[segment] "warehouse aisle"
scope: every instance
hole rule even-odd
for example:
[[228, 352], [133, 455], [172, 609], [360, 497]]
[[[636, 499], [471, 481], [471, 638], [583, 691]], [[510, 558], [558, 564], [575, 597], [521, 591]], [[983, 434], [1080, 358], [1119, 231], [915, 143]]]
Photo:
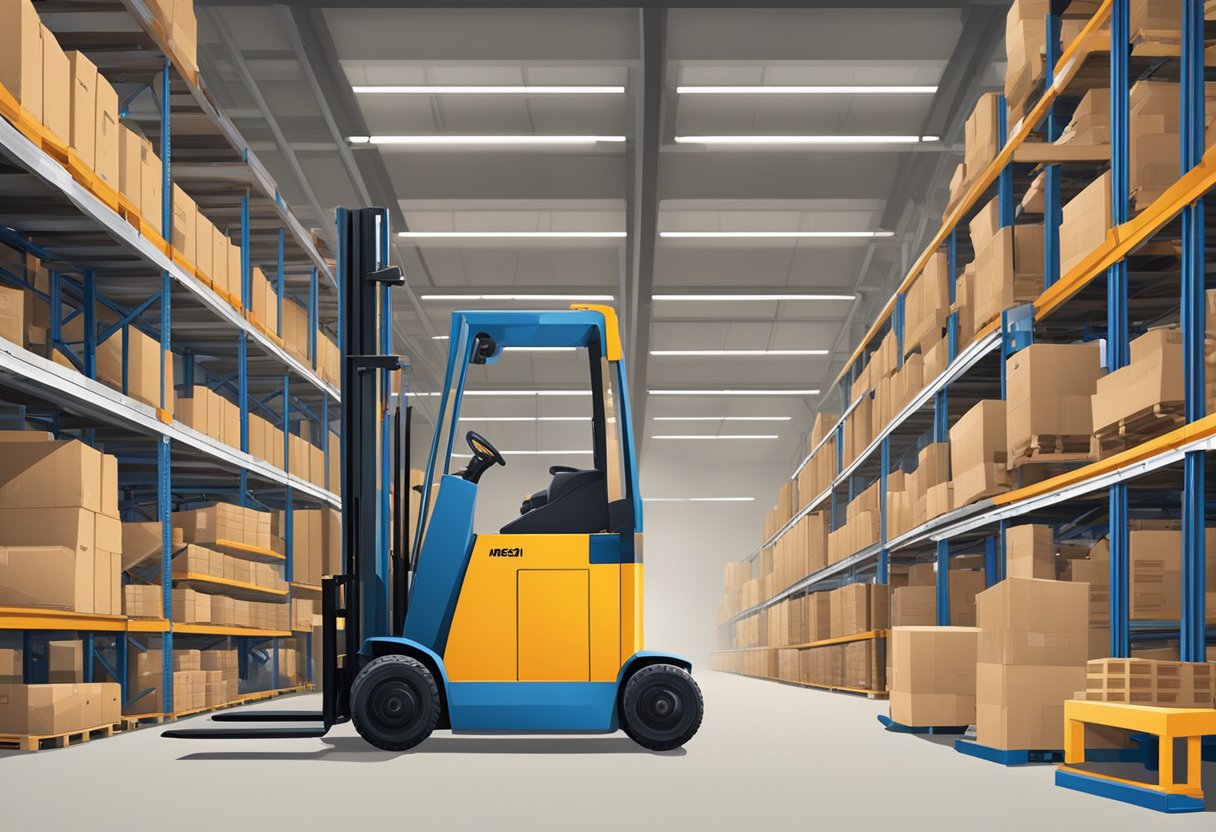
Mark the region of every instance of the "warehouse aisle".
[[[158, 729], [147, 729], [69, 750], [0, 757], [6, 827], [20, 830], [97, 826], [101, 817], [121, 818], [126, 829], [208, 830], [278, 824], [297, 830], [360, 828], [374, 831], [404, 826], [434, 829], [745, 829], [794, 819], [822, 829], [930, 828], [953, 831], [982, 820], [985, 829], [1078, 828], [1082, 825], [1107, 831], [1142, 830], [1147, 820], [1171, 830], [1211, 830], [1212, 815], [1163, 816], [1054, 788], [1050, 766], [1007, 770], [967, 758], [924, 738], [884, 734], [874, 720], [885, 703], [706, 671], [699, 675], [706, 697], [706, 724], [686, 750], [660, 756], [641, 751], [622, 735], [607, 737], [518, 738], [436, 735], [417, 753], [398, 756], [370, 750], [347, 725], [325, 741], [214, 743], [161, 740]], [[66, 787], [63, 800], [22, 800], [19, 795], [45, 795], [48, 782]], [[300, 697], [259, 707], [306, 706], [317, 697]], [[1216, 794], [1216, 767], [1209, 765], [1204, 787]], [[256, 778], [259, 789], [242, 787]]]

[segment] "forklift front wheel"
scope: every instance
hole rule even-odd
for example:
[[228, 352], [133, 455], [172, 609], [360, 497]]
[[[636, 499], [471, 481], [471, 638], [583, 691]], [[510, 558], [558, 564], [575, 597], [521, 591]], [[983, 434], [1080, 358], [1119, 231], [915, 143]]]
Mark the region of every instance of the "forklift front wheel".
[[430, 736], [439, 720], [441, 706], [438, 687], [432, 674], [422, 663], [411, 657], [393, 654], [376, 658], [360, 671], [352, 684], [350, 697], [352, 721], [359, 734], [370, 744], [389, 751], [404, 751], [420, 743]]
[[642, 668], [630, 676], [626, 684], [621, 706], [622, 727], [629, 737], [647, 749], [658, 751], [667, 751], [681, 747], [697, 733], [703, 717], [703, 699], [698, 684], [686, 670], [670, 664], [653, 664]]

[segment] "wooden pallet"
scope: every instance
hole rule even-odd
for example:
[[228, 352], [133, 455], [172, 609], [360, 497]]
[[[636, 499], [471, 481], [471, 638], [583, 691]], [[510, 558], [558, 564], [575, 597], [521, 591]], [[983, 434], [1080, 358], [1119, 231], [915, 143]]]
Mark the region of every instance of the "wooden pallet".
[[36, 751], [57, 748], [63, 748], [87, 742], [92, 739], [108, 738], [116, 731], [122, 729], [122, 723], [114, 723], [79, 731], [48, 735], [0, 734], [0, 749], [18, 749], [22, 751]]
[[1156, 404], [1128, 416], [1111, 425], [1098, 429], [1093, 438], [1093, 449], [1099, 457], [1106, 457], [1143, 443], [1148, 440], [1182, 426], [1186, 421], [1184, 404], [1180, 402], [1166, 402]]
[[1011, 453], [1006, 466], [1011, 470], [1030, 463], [1049, 463], [1090, 462], [1094, 460], [1093, 452], [1091, 447], [1092, 437], [1088, 435], [1060, 435], [1036, 434], [1031, 436], [1029, 441]]

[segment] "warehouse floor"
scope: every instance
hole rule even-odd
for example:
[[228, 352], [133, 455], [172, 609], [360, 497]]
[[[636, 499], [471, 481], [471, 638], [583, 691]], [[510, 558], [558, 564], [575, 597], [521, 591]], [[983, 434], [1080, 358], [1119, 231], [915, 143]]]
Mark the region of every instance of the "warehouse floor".
[[[1051, 766], [1007, 769], [965, 757], [929, 738], [884, 733], [874, 719], [886, 703], [705, 671], [698, 675], [706, 697], [706, 723], [687, 749], [664, 755], [646, 753], [621, 734], [608, 737], [519, 738], [436, 735], [414, 753], [396, 756], [370, 749], [347, 724], [323, 741], [234, 742], [162, 740], [156, 727], [69, 749], [0, 757], [5, 828], [20, 830], [107, 827], [102, 818], [121, 819], [124, 829], [208, 830], [289, 827], [294, 830], [410, 827], [434, 829], [743, 829], [792, 820], [822, 828], [963, 829], [981, 820], [985, 829], [1082, 828], [1141, 831], [1151, 822], [1173, 830], [1212, 829], [1211, 813], [1170, 818], [1054, 787]], [[316, 706], [315, 695], [252, 706], [278, 709]], [[1216, 764], [1204, 768], [1209, 809], [1216, 812]]]

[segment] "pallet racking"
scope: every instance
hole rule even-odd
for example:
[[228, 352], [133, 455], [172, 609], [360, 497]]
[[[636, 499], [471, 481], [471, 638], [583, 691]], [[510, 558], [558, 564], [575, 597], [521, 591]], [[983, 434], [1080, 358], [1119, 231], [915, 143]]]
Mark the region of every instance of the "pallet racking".
[[[1180, 43], [1133, 42], [1128, 31], [1129, 0], [1103, 0], [1071, 43], [1059, 44], [1061, 16], [1069, 4], [1055, 0], [1047, 17], [1046, 77], [1021, 118], [1008, 125], [1006, 101], [999, 101], [1001, 145], [994, 159], [972, 175], [931, 239], [833, 383], [840, 393], [842, 415], [795, 469], [792, 480], [820, 454], [832, 454], [830, 485], [810, 499], [746, 559], [753, 562], [810, 511], [827, 510], [833, 530], [840, 527], [840, 507], [877, 480], [881, 496], [879, 540], [726, 617], [720, 622], [719, 643], [729, 646], [733, 624], [789, 598], [858, 581], [888, 583], [893, 560], [936, 560], [937, 623], [948, 625], [950, 560], [964, 554], [982, 555], [988, 586], [1004, 577], [1004, 530], [1014, 517], [1053, 524], [1062, 539], [1096, 538], [1110, 531], [1110, 656], [1129, 656], [1134, 645], [1177, 641], [1183, 661], [1202, 661], [1216, 631], [1206, 624], [1205, 585], [1204, 518], [1207, 458], [1216, 447], [1216, 416], [1205, 414], [1205, 200], [1216, 183], [1216, 149], [1205, 146], [1203, 3], [1185, 1]], [[1185, 419], [1180, 427], [1132, 442], [1124, 451], [941, 514], [889, 538], [886, 480], [928, 443], [947, 441], [949, 426], [979, 399], [1005, 398], [1005, 360], [1040, 339], [1062, 342], [1105, 338], [1109, 370], [1127, 365], [1131, 335], [1152, 323], [1180, 321], [1184, 353]], [[951, 304], [970, 241], [958, 231], [992, 198], [997, 199], [1000, 227], [1013, 226], [1018, 219], [1019, 194], [1037, 174], [1043, 174], [1044, 274], [1042, 290], [1032, 303], [1006, 309], [960, 350], [958, 311], [947, 316], [948, 364], [847, 463], [841, 451], [849, 421], [873, 388], [850, 401], [849, 392], [884, 337], [893, 333], [901, 366], [904, 354], [903, 315], [909, 290], [937, 253], [945, 253]], [[1130, 79], [1180, 79], [1182, 152], [1178, 180], [1133, 216], [1128, 205]], [[1129, 518], [1134, 514], [1177, 520], [1183, 532], [1182, 607], [1178, 621], [1131, 621], [1129, 605]], [[1062, 273], [1059, 265], [1062, 204], [1106, 169], [1111, 170], [1111, 229], [1103, 242]], [[1110, 87], [1111, 145], [1078, 152], [1054, 146], [1070, 108], [1086, 90]]]
[[[41, 259], [49, 270], [49, 291], [37, 293], [52, 309], [48, 342], [54, 361], [9, 342], [0, 342], [0, 381], [14, 407], [4, 415], [21, 426], [37, 422], [61, 437], [82, 439], [120, 457], [120, 496], [124, 519], [160, 521], [163, 541], [152, 579], [161, 587], [163, 618], [141, 619], [73, 613], [36, 608], [0, 608], [0, 630], [21, 634], [24, 681], [36, 681], [34, 644], [71, 635], [84, 641], [84, 681], [92, 681], [96, 666], [122, 686], [123, 713], [146, 692], [128, 690], [128, 654], [159, 638], [163, 661], [160, 688], [163, 707], [132, 718], [173, 718], [173, 649], [225, 646], [238, 649], [243, 679], [251, 663], [268, 665], [271, 690], [241, 690], [237, 702], [302, 688], [280, 684], [278, 662], [280, 640], [303, 637], [305, 679], [311, 682], [311, 631], [174, 623], [171, 588], [209, 583], [229, 594], [258, 600], [319, 597], [319, 587], [292, 581], [292, 511], [304, 507], [340, 507], [339, 483], [328, 482], [337, 387], [318, 372], [318, 328], [336, 326], [337, 275], [279, 192], [273, 179], [142, 0], [108, 0], [86, 4], [44, 0], [36, 10], [63, 47], [86, 53], [120, 94], [120, 116], [151, 140], [163, 163], [161, 216], [141, 217], [58, 155], [8, 92], [0, 89], [0, 165], [1, 243]], [[285, 554], [236, 542], [218, 547], [238, 557], [282, 564], [287, 590], [271, 590], [206, 576], [174, 576], [170, 512], [175, 508], [216, 499], [285, 512]], [[159, 408], [137, 400], [96, 381], [96, 349], [109, 337], [122, 338], [125, 390], [128, 333], [138, 330], [160, 342], [162, 361], [180, 361], [179, 387], [188, 390], [196, 383], [233, 393], [239, 410], [239, 448], [221, 442], [172, 418], [175, 391], [161, 379]], [[171, 185], [184, 183], [211, 220], [239, 233], [241, 297], [223, 297], [165, 241], [172, 240]], [[318, 437], [325, 473], [316, 483], [292, 471], [290, 440], [302, 426]], [[254, 412], [270, 420], [283, 439], [283, 468], [250, 455], [249, 419]], [[252, 315], [252, 269], [260, 263], [272, 274], [279, 309], [273, 330]], [[283, 305], [291, 296], [302, 299], [308, 319], [308, 354], [301, 358], [285, 348]], [[69, 341], [63, 327], [79, 315], [84, 324], [82, 340]], [[2, 282], [36, 292], [22, 276], [4, 272]], [[99, 311], [115, 322], [102, 326]]]

